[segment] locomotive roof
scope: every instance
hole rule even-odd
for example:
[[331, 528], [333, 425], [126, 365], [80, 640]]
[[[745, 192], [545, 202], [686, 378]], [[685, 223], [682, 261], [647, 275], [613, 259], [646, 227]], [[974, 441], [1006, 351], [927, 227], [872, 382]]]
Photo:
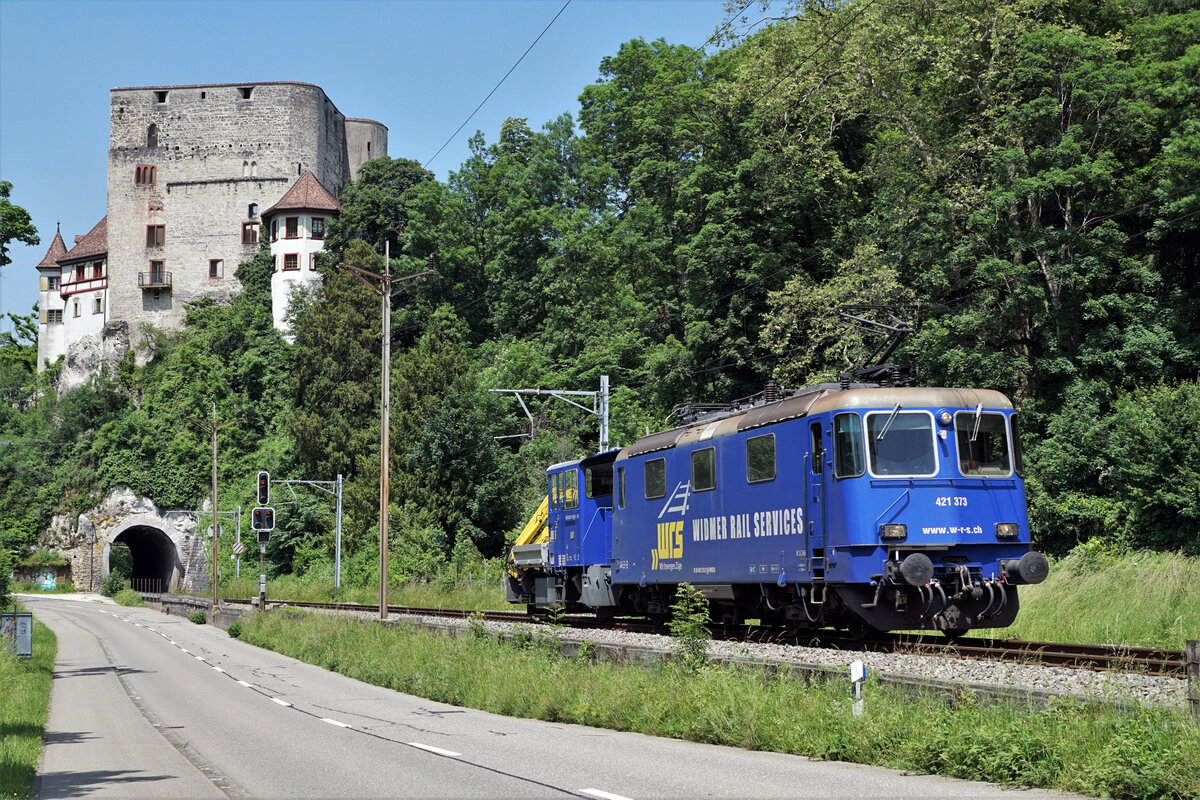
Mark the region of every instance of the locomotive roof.
[[957, 407], [973, 409], [980, 405], [988, 409], [1013, 409], [1012, 403], [1004, 394], [993, 390], [915, 387], [857, 387], [843, 390], [836, 384], [824, 384], [799, 391], [791, 397], [761, 405], [714, 420], [706, 420], [643, 437], [622, 451], [619, 460], [714, 438], [827, 411], [849, 409], [892, 408], [899, 404], [902, 408]]

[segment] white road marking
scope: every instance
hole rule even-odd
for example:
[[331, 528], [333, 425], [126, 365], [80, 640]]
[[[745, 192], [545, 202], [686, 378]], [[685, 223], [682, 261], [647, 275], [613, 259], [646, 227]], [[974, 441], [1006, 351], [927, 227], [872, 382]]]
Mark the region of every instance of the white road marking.
[[462, 754], [419, 743], [407, 743], [412, 747], [420, 749], [437, 754], [450, 757], [460, 756]]
[[351, 728], [352, 726], [346, 723], [341, 722], [328, 718], [319, 718], [324, 722], [337, 726], [344, 728]]
[[244, 681], [240, 680], [236, 682], [243, 686], [248, 688], [252, 688], [250, 684]]
[[632, 800], [629, 798], [600, 790], [592, 788], [578, 790], [583, 794], [589, 795], [606, 800]]
[[190, 654], [190, 652], [185, 648], [180, 647], [181, 652], [188, 654]]
[[200, 661], [205, 662], [207, 660], [203, 657], [197, 655], [193, 657]]
[[216, 666], [212, 666], [214, 670], [220, 673], [225, 673], [225, 671], [221, 668]]
[[272, 697], [271, 700], [282, 706], [291, 708], [292, 704], [281, 699]]

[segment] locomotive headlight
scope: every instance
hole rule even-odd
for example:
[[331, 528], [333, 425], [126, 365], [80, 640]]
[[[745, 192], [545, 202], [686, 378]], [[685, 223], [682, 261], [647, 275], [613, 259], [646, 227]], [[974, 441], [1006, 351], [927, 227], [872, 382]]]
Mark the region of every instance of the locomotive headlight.
[[949, 425], [952, 420], [952, 416], [950, 412], [946, 410], [942, 410], [939, 416], [940, 422], [944, 425]]
[[907, 526], [904, 524], [883, 524], [880, 528], [880, 535], [883, 540], [902, 540], [906, 538], [907, 534]]
[[1016, 538], [1019, 534], [1019, 525], [1016, 523], [996, 523], [995, 530], [997, 538], [1006, 539]]

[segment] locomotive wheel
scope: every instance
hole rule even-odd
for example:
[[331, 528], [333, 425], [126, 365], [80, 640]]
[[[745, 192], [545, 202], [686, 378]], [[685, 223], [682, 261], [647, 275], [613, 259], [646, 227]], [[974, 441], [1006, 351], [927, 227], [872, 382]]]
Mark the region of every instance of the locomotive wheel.
[[941, 632], [946, 638], [952, 641], [956, 641], [960, 639], [968, 633], [970, 629], [968, 628], [952, 628], [943, 630]]

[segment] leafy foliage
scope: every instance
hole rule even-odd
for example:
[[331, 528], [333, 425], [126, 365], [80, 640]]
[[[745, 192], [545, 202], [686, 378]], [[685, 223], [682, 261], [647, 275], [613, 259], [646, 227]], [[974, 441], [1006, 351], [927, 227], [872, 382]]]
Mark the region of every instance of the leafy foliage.
[[[850, 4], [803, 0], [712, 54], [663, 41], [629, 41], [599, 64], [599, 81], [582, 89], [577, 120], [565, 113], [537, 129], [521, 118], [506, 119], [493, 142], [476, 133], [469, 158], [443, 182], [411, 160], [380, 158], [363, 165], [327, 231], [321, 288], [293, 298], [293, 345], [272, 330], [268, 247], [237, 270], [244, 289], [229, 305], [195, 302], [182, 332], [153, 335], [151, 347], [65, 397], [54, 393], [55, 366], [35, 373], [34, 317], [19, 317], [0, 343], [0, 436], [0, 546], [26, 553], [54, 514], [78, 515], [116, 486], [128, 486], [162, 506], [194, 508], [207, 491], [209, 442], [190, 419], [237, 420], [220, 434], [221, 505], [248, 504], [256, 470], [320, 481], [344, 477], [343, 574], [355, 586], [374, 581], [379, 549], [381, 299], [337, 264], [382, 272], [384, 242], [390, 242], [390, 274], [437, 273], [405, 283], [392, 301], [390, 573], [408, 579], [498, 556], [544, 490], [544, 465], [595, 451], [595, 423], [567, 405], [531, 400], [532, 424], [499, 387], [586, 389], [611, 376], [613, 442], [628, 445], [681, 401], [726, 401], [755, 392], [770, 380], [790, 386], [836, 377], [874, 344], [840, 328], [828, 312], [850, 302], [895, 305], [918, 329], [895, 359], [916, 362], [931, 385], [994, 387], [1009, 394], [1021, 411], [1035, 541], [1040, 548], [1063, 553], [1079, 542], [1196, 552], [1199, 475], [1200, 247], [1200, 12], [1182, 5], [1117, 0]], [[268, 572], [325, 582], [331, 573], [335, 515], [328, 497], [303, 491], [281, 511], [268, 552]]]

